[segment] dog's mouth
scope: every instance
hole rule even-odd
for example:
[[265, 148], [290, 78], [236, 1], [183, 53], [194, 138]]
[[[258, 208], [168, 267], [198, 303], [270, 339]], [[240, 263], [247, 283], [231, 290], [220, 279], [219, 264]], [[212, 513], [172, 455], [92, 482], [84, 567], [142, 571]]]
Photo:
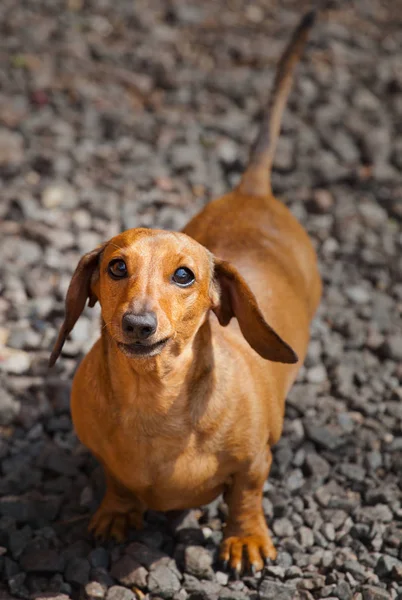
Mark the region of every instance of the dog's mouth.
[[150, 357], [158, 355], [162, 350], [168, 342], [170, 338], [166, 338], [154, 343], [147, 343], [138, 341], [131, 344], [126, 344], [118, 341], [118, 346], [121, 351], [128, 356], [134, 357]]

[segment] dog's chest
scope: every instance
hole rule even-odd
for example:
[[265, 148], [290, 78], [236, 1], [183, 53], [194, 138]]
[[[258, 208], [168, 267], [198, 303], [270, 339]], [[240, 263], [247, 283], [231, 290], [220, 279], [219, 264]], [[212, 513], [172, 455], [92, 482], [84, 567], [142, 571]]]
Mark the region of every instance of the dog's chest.
[[216, 488], [223, 484], [227, 475], [226, 470], [215, 454], [200, 446], [195, 433], [177, 432], [175, 436], [143, 436], [138, 430], [130, 434], [121, 432], [112, 437], [109, 442], [103, 446], [103, 460], [108, 469], [150, 508], [157, 510], [171, 510], [195, 505], [209, 501], [211, 493], [214, 497]]

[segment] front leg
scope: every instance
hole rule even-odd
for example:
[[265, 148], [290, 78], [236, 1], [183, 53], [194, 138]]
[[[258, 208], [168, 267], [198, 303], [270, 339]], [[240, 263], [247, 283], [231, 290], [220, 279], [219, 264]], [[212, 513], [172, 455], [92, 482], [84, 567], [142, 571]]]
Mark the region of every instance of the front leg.
[[239, 576], [241, 572], [247, 565], [252, 572], [261, 570], [264, 566], [264, 562], [267, 558], [275, 559], [277, 554], [269, 534], [262, 508], [262, 502], [263, 486], [269, 472], [272, 460], [271, 449], [267, 448], [263, 455], [234, 475], [231, 483], [225, 495], [225, 500], [228, 506], [229, 514], [220, 553], [220, 557], [224, 564], [228, 564], [234, 572], [235, 576]]
[[89, 526], [89, 530], [99, 539], [104, 540], [108, 538], [112, 538], [119, 542], [123, 542], [127, 537], [129, 527], [132, 526], [137, 529], [141, 529], [143, 525], [143, 516], [146, 507], [132, 494], [123, 486], [104, 468], [106, 481], [106, 493], [99, 507], [91, 519]]

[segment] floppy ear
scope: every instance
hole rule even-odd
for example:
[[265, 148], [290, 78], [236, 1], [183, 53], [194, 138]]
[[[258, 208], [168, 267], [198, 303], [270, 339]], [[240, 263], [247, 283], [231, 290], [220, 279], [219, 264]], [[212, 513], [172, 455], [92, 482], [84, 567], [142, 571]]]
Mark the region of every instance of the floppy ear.
[[84, 309], [87, 299], [89, 299], [88, 305], [91, 307], [95, 305], [97, 298], [91, 287], [91, 282], [93, 279], [99, 263], [99, 257], [105, 246], [105, 243], [92, 251], [86, 254], [81, 258], [73, 275], [68, 289], [65, 304], [65, 317], [57, 338], [49, 360], [49, 367], [53, 366], [59, 356], [66, 339]]
[[220, 295], [218, 303], [213, 309], [221, 325], [227, 326], [232, 317], [236, 317], [243, 335], [252, 348], [262, 357], [275, 362], [288, 363], [296, 363], [298, 359], [297, 355], [293, 350], [266, 322], [258, 306], [255, 296], [237, 270], [228, 262], [215, 259], [215, 280], [220, 290]]

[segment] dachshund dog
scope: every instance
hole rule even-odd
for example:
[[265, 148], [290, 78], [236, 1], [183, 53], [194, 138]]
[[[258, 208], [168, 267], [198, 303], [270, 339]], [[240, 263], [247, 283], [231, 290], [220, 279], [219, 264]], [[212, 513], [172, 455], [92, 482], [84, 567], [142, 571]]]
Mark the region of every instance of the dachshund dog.
[[319, 303], [321, 287], [315, 251], [305, 230], [271, 191], [270, 174], [281, 123], [294, 72], [314, 20], [314, 13], [305, 14], [279, 62], [271, 100], [247, 167], [236, 189], [212, 202], [187, 225], [182, 233], [141, 228], [123, 232], [80, 258], [67, 293], [65, 318], [49, 362], [53, 365], [88, 299], [91, 307], [99, 300], [101, 308], [101, 336], [83, 360], [74, 377], [71, 403], [72, 417], [78, 437], [103, 465], [107, 487], [103, 501], [90, 522], [90, 529], [98, 538], [112, 537], [122, 542], [130, 526], [141, 527], [144, 510], [175, 511], [207, 504], [222, 493], [229, 511], [219, 558], [237, 574], [248, 568], [253, 572], [263, 569], [265, 559], [277, 556], [262, 510], [263, 486], [271, 467], [271, 448], [282, 435], [285, 399], [306, 354], [309, 337], [309, 325]]

